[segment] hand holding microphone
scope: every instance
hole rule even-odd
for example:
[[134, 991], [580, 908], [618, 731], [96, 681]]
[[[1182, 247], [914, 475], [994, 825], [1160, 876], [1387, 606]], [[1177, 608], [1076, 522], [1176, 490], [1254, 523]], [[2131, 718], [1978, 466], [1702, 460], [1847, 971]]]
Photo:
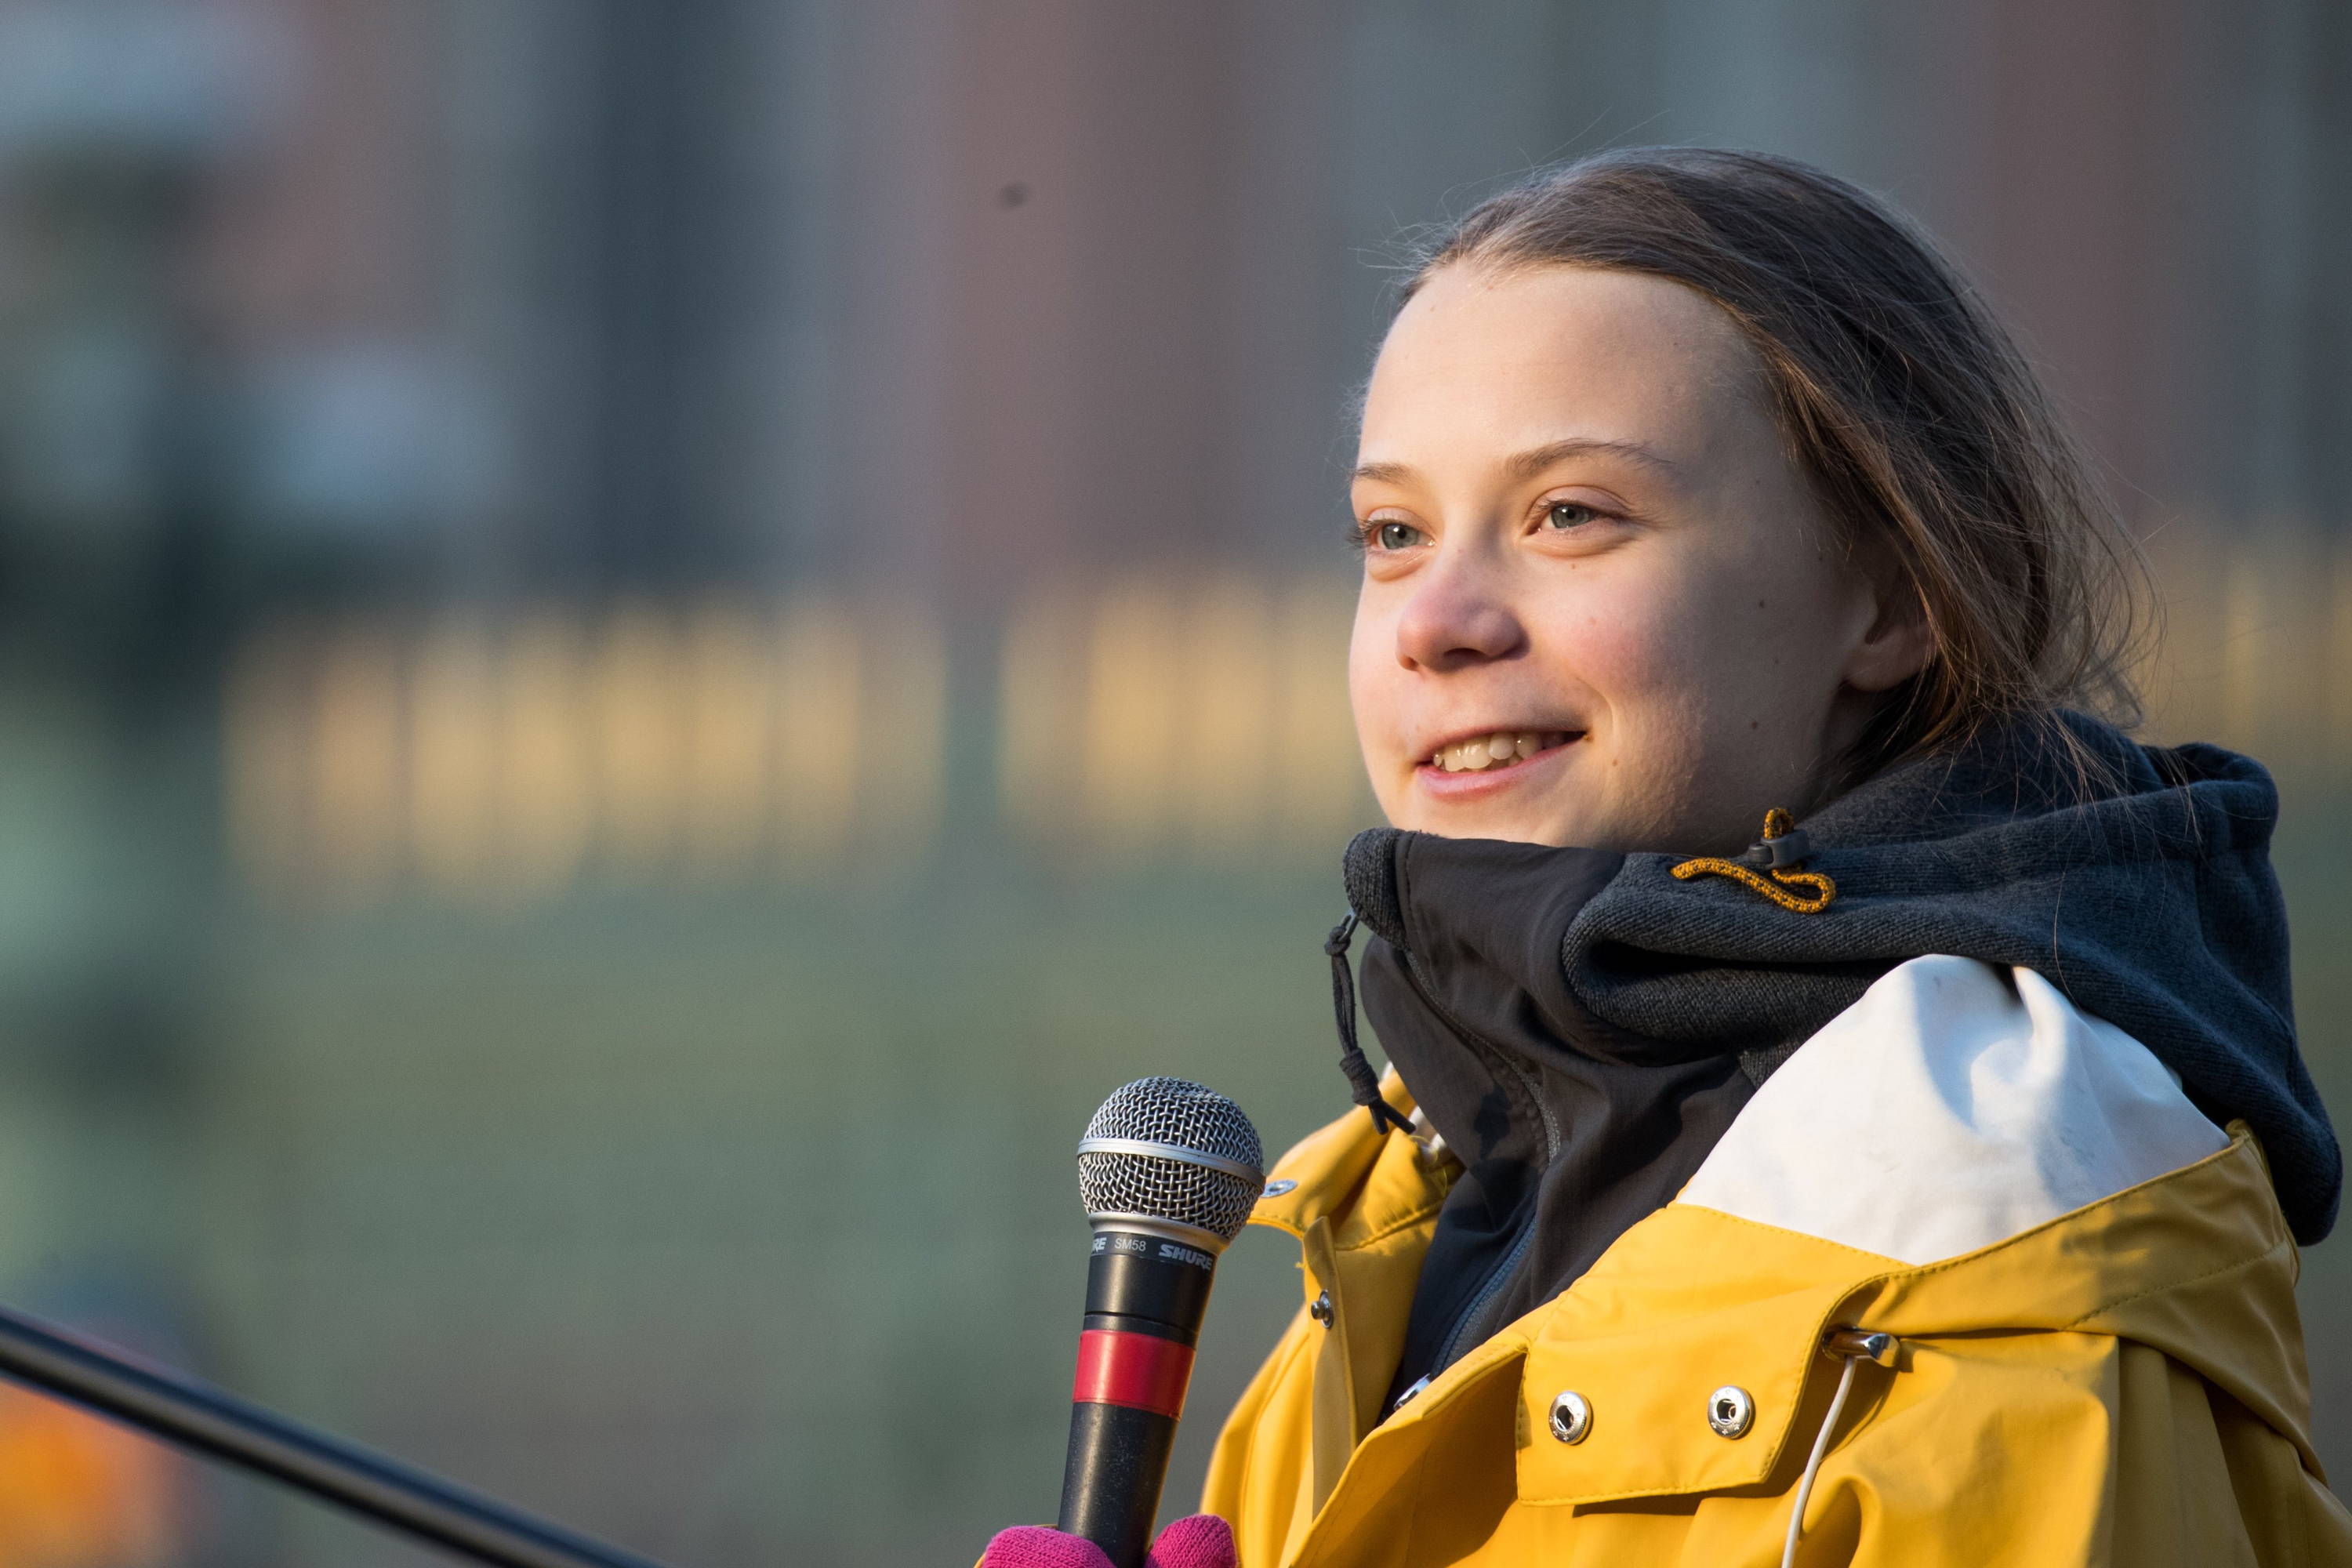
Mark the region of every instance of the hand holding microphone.
[[[1058, 1531], [1005, 1531], [990, 1545], [987, 1568], [1096, 1568], [1067, 1537], [1084, 1538], [1115, 1568], [1147, 1568], [1147, 1549], [1218, 1256], [1242, 1228], [1264, 1185], [1262, 1148], [1254, 1126], [1232, 1101], [1187, 1080], [1155, 1076], [1115, 1090], [1088, 1124], [1078, 1151], [1081, 1200], [1094, 1229]], [[1231, 1568], [1234, 1548], [1230, 1531], [1211, 1517], [1197, 1516], [1171, 1526], [1150, 1560], [1152, 1568]]]
[[[991, 1541], [978, 1568], [1109, 1568], [1110, 1559], [1092, 1541], [1045, 1527], [1028, 1526], [1004, 1530]], [[1143, 1568], [1237, 1568], [1236, 1546], [1229, 1526], [1217, 1515], [1192, 1515], [1170, 1523], [1143, 1560]]]

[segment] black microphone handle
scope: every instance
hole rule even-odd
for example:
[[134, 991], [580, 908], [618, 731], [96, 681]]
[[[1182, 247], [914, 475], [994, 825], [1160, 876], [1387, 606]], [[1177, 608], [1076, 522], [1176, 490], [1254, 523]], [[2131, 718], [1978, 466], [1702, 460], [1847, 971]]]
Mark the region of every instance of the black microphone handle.
[[1150, 1410], [1102, 1402], [1077, 1402], [1073, 1404], [1070, 1442], [1058, 1529], [1089, 1540], [1103, 1550], [1116, 1568], [1140, 1568], [1149, 1549], [1177, 1426], [1176, 1419]]
[[169, 1442], [278, 1481], [436, 1547], [498, 1568], [662, 1568], [654, 1561], [622, 1551], [342, 1439], [310, 1428], [180, 1374], [122, 1359], [35, 1318], [0, 1308], [0, 1373], [82, 1405]]
[[1140, 1568], [1150, 1544], [1197, 1340], [1213, 1278], [1214, 1255], [1168, 1237], [1104, 1226], [1094, 1236], [1058, 1528], [1099, 1545], [1116, 1568]]

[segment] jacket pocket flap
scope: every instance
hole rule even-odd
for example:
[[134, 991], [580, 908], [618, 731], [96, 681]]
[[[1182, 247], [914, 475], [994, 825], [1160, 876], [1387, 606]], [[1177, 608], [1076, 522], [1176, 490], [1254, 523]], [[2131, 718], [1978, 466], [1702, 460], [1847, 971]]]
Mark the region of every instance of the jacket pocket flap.
[[1820, 1351], [1833, 1311], [1853, 1291], [1842, 1284], [1737, 1305], [1627, 1333], [1572, 1338], [1572, 1325], [1548, 1324], [1528, 1351], [1522, 1379], [1517, 1438], [1517, 1492], [1525, 1503], [1565, 1504], [1728, 1489], [1758, 1484], [1770, 1475], [1785, 1447], [1817, 1368], [1834, 1378], [1835, 1364]]

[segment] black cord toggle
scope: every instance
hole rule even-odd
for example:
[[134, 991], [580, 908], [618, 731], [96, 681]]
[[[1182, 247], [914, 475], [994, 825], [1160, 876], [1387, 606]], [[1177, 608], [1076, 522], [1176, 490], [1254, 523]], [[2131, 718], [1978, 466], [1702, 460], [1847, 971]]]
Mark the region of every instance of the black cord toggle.
[[1358, 1040], [1355, 983], [1348, 954], [1359, 920], [1352, 909], [1331, 931], [1323, 947], [1331, 961], [1334, 1010], [1341, 1048], [1340, 1065], [1350, 1084], [1352, 1100], [1370, 1113], [1377, 1131], [1393, 1130], [1410, 1134], [1411, 1122], [1381, 1095], [1378, 1080]]

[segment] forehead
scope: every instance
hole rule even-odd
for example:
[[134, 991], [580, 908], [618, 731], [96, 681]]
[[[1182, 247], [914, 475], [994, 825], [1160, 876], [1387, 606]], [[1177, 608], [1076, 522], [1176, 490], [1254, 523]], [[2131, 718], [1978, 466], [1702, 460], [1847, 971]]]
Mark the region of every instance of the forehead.
[[1401, 311], [1382, 345], [1365, 398], [1360, 459], [1429, 465], [1438, 447], [1466, 457], [1481, 449], [1518, 450], [1566, 437], [1642, 442], [1682, 457], [1701, 458], [1727, 441], [1751, 442], [1759, 424], [1769, 428], [1756, 354], [1726, 311], [1684, 285], [1641, 273], [1555, 266], [1500, 268], [1473, 263], [1450, 266], [1433, 275]]

